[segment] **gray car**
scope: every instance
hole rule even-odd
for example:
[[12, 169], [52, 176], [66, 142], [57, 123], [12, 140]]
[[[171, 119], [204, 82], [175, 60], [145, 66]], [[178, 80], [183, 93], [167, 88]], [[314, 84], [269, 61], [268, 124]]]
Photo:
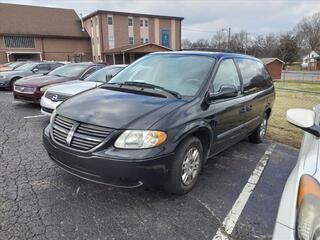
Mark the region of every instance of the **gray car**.
[[304, 130], [305, 134], [302, 143], [298, 160], [287, 181], [283, 192], [279, 208], [273, 236], [273, 240], [320, 240], [320, 152], [320, 104], [314, 110], [302, 109], [290, 109], [287, 113], [287, 118], [289, 122], [295, 126]]
[[32, 75], [39, 74], [46, 74], [52, 70], [63, 65], [62, 63], [52, 62], [31, 62], [29, 63], [23, 64], [23, 65], [17, 68], [12, 71], [1, 72], [0, 75], [0, 88], [3, 88], [12, 90], [13, 88], [14, 82], [19, 79], [25, 77]]

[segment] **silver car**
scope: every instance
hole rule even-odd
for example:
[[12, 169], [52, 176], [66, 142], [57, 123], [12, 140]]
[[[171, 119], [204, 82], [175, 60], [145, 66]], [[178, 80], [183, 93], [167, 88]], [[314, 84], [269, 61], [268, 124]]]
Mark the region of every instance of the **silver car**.
[[11, 71], [7, 71], [3, 72], [0, 73], [0, 88], [3, 88], [13, 90], [13, 86], [15, 81], [21, 78], [37, 74], [46, 74], [52, 70], [63, 65], [62, 63], [52, 62], [29, 62], [22, 65]]
[[291, 240], [295, 239], [304, 240], [320, 240], [320, 152], [320, 104], [312, 110], [304, 109], [291, 109], [287, 111], [287, 120], [292, 124], [299, 128], [303, 129], [305, 132], [298, 160], [286, 183], [282, 196], [279, 208], [273, 236], [273, 240]]
[[69, 98], [74, 95], [97, 87], [107, 82], [114, 76], [119, 72], [127, 66], [125, 65], [112, 65], [103, 68], [95, 72], [88, 77], [82, 80], [75, 80], [60, 84], [57, 84], [50, 87], [48, 89], [42, 97], [40, 103], [41, 107], [41, 111], [43, 114], [50, 115], [56, 108], [56, 107]]

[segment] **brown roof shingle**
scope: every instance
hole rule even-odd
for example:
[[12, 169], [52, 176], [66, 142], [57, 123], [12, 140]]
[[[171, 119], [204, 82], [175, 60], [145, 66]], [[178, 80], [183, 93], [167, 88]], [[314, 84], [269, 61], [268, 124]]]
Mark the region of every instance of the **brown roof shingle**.
[[68, 9], [44, 7], [21, 5], [0, 3], [0, 35], [30, 35], [43, 36], [88, 38], [89, 36], [86, 31], [82, 32], [81, 23], [79, 17], [73, 9]]

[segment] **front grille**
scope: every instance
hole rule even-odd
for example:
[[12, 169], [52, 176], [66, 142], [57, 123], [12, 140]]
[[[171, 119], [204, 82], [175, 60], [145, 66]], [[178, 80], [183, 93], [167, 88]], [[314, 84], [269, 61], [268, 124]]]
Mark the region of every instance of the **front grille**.
[[27, 87], [16, 85], [15, 84], [14, 89], [15, 91], [23, 93], [33, 93], [35, 89], [36, 88], [31, 87]]
[[52, 133], [55, 140], [61, 144], [65, 145], [78, 150], [88, 151], [97, 146], [103, 141], [112, 133], [113, 129], [84, 123], [80, 123], [76, 121], [57, 115], [54, 120]]
[[52, 92], [48, 92], [50, 91], [46, 92], [45, 97], [51, 100], [52, 101], [56, 102], [60, 101], [64, 101], [68, 99], [71, 96], [60, 94], [59, 94]]

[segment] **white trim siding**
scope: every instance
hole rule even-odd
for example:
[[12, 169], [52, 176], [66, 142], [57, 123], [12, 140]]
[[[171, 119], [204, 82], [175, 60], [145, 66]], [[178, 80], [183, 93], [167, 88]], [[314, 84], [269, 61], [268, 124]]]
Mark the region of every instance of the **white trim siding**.
[[134, 21], [132, 16], [128, 16], [128, 21], [129, 23], [129, 19], [133, 20], [132, 21], [132, 25], [130, 27], [128, 23], [128, 27], [128, 38], [132, 38], [130, 37], [134, 38]]
[[[113, 49], [115, 46], [114, 31], [114, 20], [113, 15], [108, 14], [107, 16], [108, 36], [108, 49]], [[108, 17], [112, 17], [112, 25], [109, 25], [108, 22]]]
[[176, 50], [176, 33], [175, 35], [176, 31], [176, 20], [172, 19], [171, 22], [171, 48], [174, 50]]
[[[144, 39], [143, 43], [145, 43], [145, 39], [149, 39], [149, 19], [147, 18], [141, 17], [139, 22], [141, 23], [142, 20], [143, 22], [143, 26], [140, 25], [140, 38]], [[145, 23], [147, 21], [148, 23], [147, 27]]]
[[159, 18], [155, 18], [154, 20], [154, 24], [155, 38], [155, 43], [159, 45], [160, 45], [160, 37], [159, 22]]

